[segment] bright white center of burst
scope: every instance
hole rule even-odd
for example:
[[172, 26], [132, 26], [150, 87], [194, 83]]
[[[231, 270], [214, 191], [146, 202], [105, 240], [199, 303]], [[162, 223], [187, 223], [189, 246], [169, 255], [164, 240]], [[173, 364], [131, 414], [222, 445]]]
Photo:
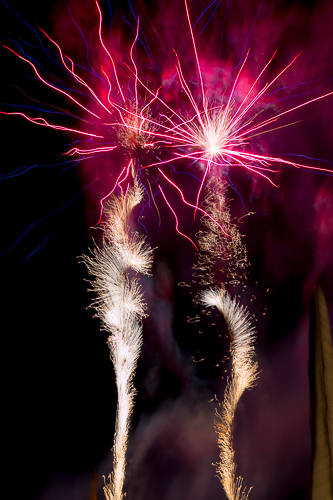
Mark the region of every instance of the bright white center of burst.
[[209, 146], [208, 150], [210, 154], [215, 155], [219, 154], [219, 147], [213, 144]]

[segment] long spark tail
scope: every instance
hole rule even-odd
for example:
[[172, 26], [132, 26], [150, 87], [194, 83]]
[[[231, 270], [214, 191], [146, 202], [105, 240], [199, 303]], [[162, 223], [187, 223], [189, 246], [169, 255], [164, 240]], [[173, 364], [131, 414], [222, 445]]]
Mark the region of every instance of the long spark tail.
[[104, 493], [107, 500], [123, 500], [123, 487], [125, 476], [126, 456], [130, 417], [133, 410], [135, 393], [133, 379], [142, 343], [142, 319], [145, 315], [146, 306], [137, 278], [130, 279], [129, 274], [130, 269], [148, 275], [152, 264], [152, 250], [137, 233], [131, 233], [128, 224], [129, 218], [133, 209], [142, 199], [142, 188], [135, 182], [133, 187], [119, 198], [112, 197], [108, 221], [104, 226], [104, 235], [102, 248], [95, 248], [91, 256], [83, 256], [83, 260], [87, 267], [89, 273], [95, 277], [92, 286], [97, 295], [92, 304], [103, 324], [103, 328], [110, 333], [108, 340], [110, 351], [110, 356], [114, 366], [118, 397], [118, 401], [113, 452], [113, 471], [104, 487]]
[[255, 331], [251, 324], [248, 311], [237, 303], [236, 299], [232, 299], [227, 290], [209, 289], [201, 294], [201, 302], [206, 306], [215, 306], [223, 315], [227, 324], [230, 337], [230, 347], [232, 362], [232, 377], [228, 382], [225, 390], [221, 414], [217, 413], [219, 420], [215, 422], [215, 428], [218, 435], [218, 443], [220, 450], [220, 461], [217, 465], [217, 472], [223, 487], [229, 500], [247, 500], [250, 490], [242, 489], [243, 478], [235, 476], [236, 466], [234, 460], [233, 437], [233, 426], [237, 404], [244, 391], [253, 386], [254, 382], [258, 378], [257, 365], [253, 360], [254, 352]]

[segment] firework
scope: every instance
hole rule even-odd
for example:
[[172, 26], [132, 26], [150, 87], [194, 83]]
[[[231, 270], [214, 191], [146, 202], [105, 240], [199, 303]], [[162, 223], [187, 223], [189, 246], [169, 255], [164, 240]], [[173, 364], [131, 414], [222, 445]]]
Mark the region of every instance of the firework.
[[108, 343], [110, 350], [110, 356], [114, 366], [118, 398], [118, 402], [114, 443], [113, 450], [113, 471], [109, 478], [109, 483], [105, 485], [104, 490], [107, 500], [121, 500], [123, 496], [123, 486], [125, 477], [126, 455], [130, 416], [133, 410], [135, 391], [133, 384], [133, 379], [142, 343], [142, 319], [145, 315], [146, 306], [143, 300], [143, 295], [137, 278], [129, 278], [130, 269], [138, 273], [149, 274], [152, 262], [152, 250], [144, 243], [144, 239], [136, 233], [129, 234], [129, 218], [133, 209], [142, 200], [142, 190], [135, 181], [134, 187], [130, 189], [120, 198], [112, 198], [110, 202], [111, 207], [108, 213], [108, 221], [104, 225], [104, 239], [103, 246], [94, 250], [93, 257], [84, 256], [83, 260], [87, 266], [89, 273], [96, 278], [92, 283], [94, 292], [98, 295], [91, 304], [97, 310], [97, 315], [102, 321], [103, 327], [109, 334]]
[[224, 489], [229, 500], [246, 500], [249, 493], [242, 486], [242, 477], [235, 477], [236, 466], [234, 461], [233, 438], [233, 425], [237, 404], [244, 391], [252, 387], [258, 375], [257, 370], [257, 363], [253, 362], [254, 350], [255, 332], [249, 319], [249, 313], [241, 306], [224, 290], [217, 290], [209, 289], [201, 294], [201, 301], [205, 306], [217, 308], [223, 315], [227, 324], [230, 338], [230, 348], [232, 363], [232, 374], [226, 388], [222, 405], [222, 412], [216, 424], [216, 431], [218, 435], [218, 443], [220, 450], [220, 461], [217, 466], [217, 472]]

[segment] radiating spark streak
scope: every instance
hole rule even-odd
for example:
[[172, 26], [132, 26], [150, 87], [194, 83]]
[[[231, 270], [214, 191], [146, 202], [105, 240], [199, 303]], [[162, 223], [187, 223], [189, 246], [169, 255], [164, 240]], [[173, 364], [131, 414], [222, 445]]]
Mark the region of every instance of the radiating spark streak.
[[333, 165], [333, 162], [330, 161], [326, 159], [315, 158], [304, 155], [295, 154], [289, 153], [283, 155], [287, 156], [291, 156], [302, 157], [312, 160], [314, 160], [328, 163], [332, 165]]
[[248, 154], [233, 151], [232, 154], [236, 156], [240, 156], [244, 158], [252, 159], [252, 160], [260, 162], [267, 161], [281, 163], [288, 165], [290, 165], [296, 168], [302, 168], [311, 169], [332, 173], [332, 170], [319, 167], [308, 166], [301, 164], [293, 162], [276, 157], [265, 157], [260, 155], [247, 153]]
[[241, 137], [246, 134], [251, 132], [268, 124], [272, 121], [276, 120], [282, 116], [307, 105], [318, 100], [322, 99], [331, 95], [333, 95], [333, 92], [330, 92], [326, 94], [318, 97], [306, 102], [292, 108], [291, 109], [284, 112], [280, 113], [274, 117], [265, 121], [257, 127], [245, 132], [244, 133], [239, 135], [238, 137]]
[[[102, 248], [95, 248], [92, 256], [83, 256], [83, 261], [87, 267], [88, 271], [94, 278], [92, 286], [97, 295], [91, 306], [95, 308], [97, 315], [102, 321], [103, 327], [109, 334], [108, 343], [115, 372], [118, 400], [113, 451], [113, 470], [109, 477], [109, 481], [104, 487], [105, 500], [120, 500], [124, 498], [123, 488], [125, 476], [126, 456], [130, 419], [134, 405], [135, 389], [133, 385], [133, 379], [142, 344], [142, 320], [145, 315], [146, 305], [143, 300], [143, 295], [137, 278], [130, 279], [129, 274], [130, 269], [143, 274], [149, 275], [152, 263], [152, 249], [144, 243], [144, 238], [135, 233], [130, 234], [128, 228], [128, 220], [133, 209], [142, 200], [142, 190], [135, 181], [134, 186], [128, 193], [127, 198], [122, 199], [112, 198], [113, 205], [108, 215], [108, 222], [104, 227], [104, 238]], [[124, 217], [118, 216], [124, 212]]]
[[97, 103], [102, 107], [109, 113], [110, 113], [110, 111], [103, 103], [98, 97], [91, 87], [80, 77], [74, 72], [74, 64], [72, 60], [67, 56], [66, 57], [71, 61], [72, 65], [72, 69], [69, 68], [64, 59], [62, 51], [59, 45], [44, 31], [40, 28], [39, 28], [50, 41], [57, 47], [63, 64], [66, 69], [73, 77], [79, 84], [87, 88], [87, 89], [91, 94]]
[[104, 136], [97, 135], [92, 133], [85, 132], [78, 130], [56, 125], [53, 125], [49, 123], [43, 118], [42, 117], [34, 118], [29, 117], [23, 113], [19, 112], [8, 112], [0, 111], [0, 114], [11, 115], [18, 115], [22, 116], [27, 120], [37, 125], [43, 126], [59, 130], [72, 132], [83, 135], [99, 138], [104, 138]]
[[[89, 121], [91, 120], [86, 120], [80, 117], [68, 112], [64, 110], [59, 107], [50, 105], [49, 103], [44, 103], [40, 101], [33, 99], [29, 96], [26, 94], [22, 93], [29, 99], [38, 103], [47, 105], [48, 107], [52, 107], [59, 110], [60, 111], [52, 111], [48, 109], [38, 108], [35, 106], [31, 106], [24, 104], [1, 103], [0, 104], [1, 105], [13, 107], [21, 107], [31, 109], [35, 111], [40, 111], [52, 114], [53, 115], [64, 115], [68, 117], [74, 118], [79, 120], [90, 125], [94, 122]], [[17, 87], [20, 90], [19, 88]]]
[[[254, 168], [247, 165], [237, 158], [238, 155], [241, 158], [246, 158], [252, 160], [260, 161], [262, 163], [268, 158], [257, 155], [245, 154], [227, 150], [226, 149], [225, 153], [232, 157], [235, 162], [246, 169], [254, 172], [261, 176], [270, 182], [273, 186], [278, 187], [269, 177], [259, 172]], [[199, 157], [193, 156], [199, 153], [198, 152], [187, 155], [180, 155], [176, 152], [177, 157], [173, 159], [191, 158], [200, 161], [207, 161], [207, 165], [204, 177], [201, 183], [200, 192], [197, 194], [200, 195], [201, 190], [205, 180], [207, 173], [209, 164], [213, 164], [217, 166], [221, 166], [221, 163], [215, 161], [211, 159], [207, 160], [204, 156]], [[171, 162], [168, 160], [164, 162], [161, 162], [149, 165], [143, 168], [165, 164]], [[198, 195], [197, 197], [196, 206], [195, 212], [198, 208]], [[275, 173], [277, 172], [270, 169], [264, 169]], [[275, 157], [270, 159], [274, 161], [278, 161]], [[295, 166], [298, 165], [291, 162], [289, 163]], [[283, 160], [281, 160], [282, 163], [287, 163]], [[234, 159], [232, 155], [237, 156]], [[226, 163], [230, 165], [230, 161]]]
[[221, 230], [225, 235], [231, 237], [232, 239], [232, 236], [226, 233], [222, 226], [207, 212], [199, 207], [190, 203], [186, 201], [182, 192], [180, 188], [170, 179], [164, 173], [159, 167], [158, 169], [159, 171], [166, 180], [174, 187], [178, 190], [184, 203], [189, 206], [198, 210], [201, 212], [213, 221]]
[[[246, 95], [235, 114], [235, 118], [243, 106], [252, 92], [252, 91], [262, 75], [272, 61], [275, 56], [277, 51], [275, 51], [272, 56], [271, 58], [264, 67], [257, 77]], [[264, 87], [266, 91], [266, 89], [268, 84], [267, 83]], [[248, 104], [249, 108], [252, 106]], [[252, 105], [254, 104], [253, 100], [252, 102]], [[248, 53], [247, 56], [245, 57], [248, 57]], [[243, 115], [244, 116], [245, 112]], [[235, 126], [235, 121], [234, 124]]]
[[111, 62], [115, 78], [117, 83], [118, 89], [121, 95], [124, 104], [126, 103], [125, 98], [120, 85], [117, 72], [116, 69], [113, 59], [111, 55], [107, 49], [103, 41], [101, 30], [102, 28], [102, 15], [101, 10], [99, 4], [97, 0], [95, 0], [96, 5], [99, 13], [99, 38], [102, 46], [109, 58]]
[[134, 90], [135, 96], [135, 101], [136, 106], [135, 108], [137, 112], [138, 106], [138, 96], [137, 83], [137, 79], [138, 71], [137, 66], [133, 58], [133, 49], [135, 45], [138, 38], [139, 28], [139, 23], [140, 19], [138, 18], [137, 24], [137, 28], [135, 38], [131, 47], [130, 52], [130, 58], [134, 67], [135, 71], [135, 92]]
[[261, 132], [258, 133], [248, 137], [245, 139], [251, 139], [256, 136], [261, 135], [277, 130], [294, 125], [302, 122], [306, 120], [298, 120], [298, 121], [284, 125], [271, 129]]
[[186, 135], [187, 133], [190, 138], [193, 137], [192, 129], [188, 126], [191, 122], [192, 122], [197, 118], [197, 114], [196, 114], [191, 118], [187, 120], [182, 120], [182, 122], [177, 125], [175, 125], [171, 118], [170, 118], [166, 115], [161, 114], [161, 118], [162, 117], [166, 119], [173, 125], [170, 129], [169, 127], [170, 132], [176, 132], [176, 130], [181, 128], [181, 127], [185, 126], [189, 129], [189, 133], [185, 128], [185, 130], [181, 129], [178, 133], [180, 134], [182, 133]]
[[37, 69], [33, 63], [27, 59], [21, 56], [12, 49], [4, 45], [5, 49], [6, 48], [17, 56], [17, 57], [31, 65], [34, 70], [36, 75], [39, 79], [41, 81], [47, 86], [66, 96], [80, 107], [92, 115], [99, 119], [100, 119], [100, 117], [81, 104], [80, 102], [75, 99], [68, 93], [54, 86], [42, 78], [40, 74], [38, 73]]
[[147, 180], [149, 188], [151, 194], [151, 198], [155, 206], [156, 210], [158, 214], [159, 224], [160, 227], [161, 225], [161, 218], [160, 213], [157, 206], [155, 199], [155, 196], [153, 194], [150, 182], [148, 181]]
[[180, 231], [178, 227], [179, 223], [178, 222], [178, 218], [175, 212], [168, 201], [160, 185], [158, 185], [158, 186], [165, 201], [168, 206], [172, 212], [175, 218], [176, 222], [176, 231], [182, 236], [183, 236], [189, 240], [196, 249], [198, 252], [198, 248], [192, 240], [192, 239], [185, 234]]
[[[121, 112], [122, 110], [126, 112], [127, 111], [126, 108], [122, 108], [122, 107], [118, 105], [113, 102], [111, 102], [110, 98], [112, 90], [112, 86], [109, 77], [105, 71], [104, 72], [103, 66], [101, 66], [101, 70], [102, 72], [105, 76], [107, 80], [109, 87], [108, 96], [107, 98], [110, 105], [117, 111], [122, 122], [125, 127], [128, 128], [128, 124], [126, 122]], [[110, 125], [112, 124], [108, 124], [106, 125]]]
[[[138, 132], [140, 133], [145, 132], [143, 133], [147, 133], [150, 135], [149, 129], [148, 131], [146, 131], [142, 129], [143, 125], [146, 120], [146, 119], [143, 115], [143, 114], [147, 108], [149, 108], [154, 101], [158, 98], [158, 93], [161, 88], [162, 88], [162, 84], [157, 90], [155, 96], [141, 109], [140, 114], [142, 121], [139, 128]], [[155, 123], [157, 122], [153, 122], [151, 123]]]
[[[142, 133], [143, 133], [149, 136], [153, 135], [157, 137], [161, 137], [165, 139], [171, 139], [180, 143], [184, 142], [184, 139], [175, 137], [176, 136], [160, 133], [155, 131], [152, 133], [151, 131], [142, 129]], [[104, 123], [104, 125], [113, 126], [124, 126], [128, 129], [131, 129], [138, 132], [141, 129], [134, 125], [124, 122], [124, 124], [120, 124], [116, 122], [112, 123]], [[146, 122], [154, 126], [157, 126], [164, 129], [168, 131], [173, 131], [170, 128], [149, 118], [145, 118]], [[126, 109], [122, 109], [119, 105], [113, 105], [120, 110], [126, 111], [128, 115], [138, 119], [142, 117]], [[154, 98], [160, 100], [157, 95], [152, 92], [150, 93], [156, 97]], [[187, 131], [182, 131], [183, 134]]]
[[107, 99], [109, 103], [110, 105], [111, 103], [110, 98], [112, 91], [112, 87], [111, 82], [108, 75], [107, 74], [104, 69], [102, 65], [101, 68], [101, 70], [105, 77], [106, 77], [109, 87]]
[[[63, 162], [49, 165], [43, 165], [39, 164], [28, 166], [21, 167], [13, 171], [13, 172], [0, 175], [0, 179], [5, 179], [10, 178], [17, 177], [24, 174], [30, 170], [32, 169], [41, 168], [49, 168], [59, 166], [61, 166], [65, 164], [73, 164], [66, 168], [70, 168], [80, 163], [82, 159], [77, 160], [77, 159], [67, 161]], [[60, 173], [57, 175], [60, 175], [61, 171]]]
[[129, 174], [129, 170], [133, 163], [133, 161], [131, 160], [127, 168], [127, 171], [125, 177], [119, 181], [118, 180], [118, 185], [122, 191], [123, 188], [121, 187], [121, 183], [123, 183], [125, 181]]
[[[254, 168], [249, 166], [244, 163], [239, 159], [236, 159], [237, 163], [242, 166], [246, 169], [254, 172], [263, 177], [267, 180], [273, 185], [278, 188], [278, 186], [267, 176], [260, 172], [259, 172]], [[240, 157], [242, 158], [241, 154]]]
[[221, 414], [215, 412], [221, 421], [215, 422], [215, 428], [218, 435], [218, 443], [220, 450], [220, 461], [217, 465], [217, 472], [226, 494], [229, 500], [247, 500], [250, 490], [246, 493], [246, 488], [242, 489], [243, 478], [235, 476], [236, 466], [234, 461], [233, 438], [233, 427], [236, 408], [240, 398], [246, 389], [253, 387], [255, 381], [258, 377], [258, 364], [253, 361], [254, 352], [255, 332], [254, 328], [251, 324], [248, 311], [237, 303], [236, 299], [232, 300], [227, 290], [209, 289], [201, 294], [201, 303], [209, 307], [216, 307], [223, 315], [227, 324], [230, 340], [230, 349], [232, 361], [232, 377], [228, 382], [225, 390]]
[[88, 154], [90, 154], [102, 152], [109, 152], [117, 148], [117, 146], [111, 146], [109, 147], [103, 147], [85, 150], [82, 150], [77, 148], [73, 148], [64, 154], [65, 155], [72, 156], [75, 154], [83, 155]]
[[[175, 153], [177, 156], [171, 160], [183, 159], [187, 158], [192, 159], [194, 154], [199, 154], [203, 152], [200, 151], [190, 154], [181, 155], [177, 153]], [[144, 166], [143, 169], [149, 168], [153, 166], [160, 166], [164, 164], [170, 164], [170, 160], [164, 160], [166, 161], [161, 161]], [[193, 157], [197, 160], [199, 160], [203, 159], [203, 157], [197, 158]]]
[[192, 27], [188, 9], [187, 0], [184, 0], [186, 12], [187, 17], [189, 25], [192, 41], [194, 51], [198, 70], [201, 87], [203, 104], [203, 107], [206, 111], [207, 105], [206, 98], [204, 88], [203, 80], [200, 65], [196, 46]]
[[[175, 50], [174, 50], [178, 63], [178, 67], [176, 67], [177, 72], [182, 86], [191, 103], [193, 107], [196, 112], [196, 116], [197, 116], [202, 127], [205, 128], [205, 127], [204, 123], [201, 118], [201, 114], [193, 96], [189, 88], [183, 75], [178, 56]], [[199, 74], [201, 75], [201, 70]], [[206, 109], [204, 112], [206, 113]]]
[[[184, 122], [184, 121], [180, 115], [174, 110], [164, 101], [161, 98], [157, 97], [157, 100], [167, 109], [182, 122]], [[142, 81], [139, 77], [137, 79], [138, 81], [147, 92], [154, 96], [155, 95], [153, 91], [148, 88]], [[129, 66], [124, 62], [123, 63], [129, 70], [134, 76], [135, 74]], [[169, 128], [162, 125], [164, 124], [158, 124], [164, 128], [168, 129]]]
[[[245, 114], [259, 99], [266, 91], [269, 87], [271, 87], [276, 80], [292, 65], [299, 56], [301, 54], [298, 54], [277, 76], [269, 83], [264, 86], [262, 90], [258, 92], [258, 93], [253, 99], [245, 108], [242, 112], [237, 118], [236, 120], [234, 119], [231, 121], [232, 125], [230, 124], [228, 128], [235, 127], [236, 124], [242, 119]], [[265, 67], [261, 74], [263, 73], [274, 57], [276, 53], [276, 51], [275, 51], [271, 59]], [[238, 110], [235, 115], [236, 118], [236, 116], [239, 110]], [[243, 127], [239, 127], [239, 129], [237, 130], [239, 130]], [[243, 66], [242, 67], [240, 71], [242, 70]], [[246, 98], [248, 97], [247, 95]]]
[[[241, 103], [236, 112], [234, 116], [234, 118], [235, 118], [242, 108], [250, 95], [251, 95], [252, 91], [262, 75], [268, 67], [273, 60], [275, 56], [277, 51], [275, 51], [270, 59], [266, 65], [259, 74], [253, 83], [253, 84]], [[237, 122], [238, 122], [253, 105], [259, 98], [258, 96], [258, 99], [252, 101], [242, 113], [242, 115], [238, 117], [237, 121], [232, 122], [234, 127]], [[265, 91], [267, 88], [267, 82], [264, 87]], [[248, 53], [247, 56], [245, 57], [248, 57]]]
[[63, 114], [74, 117], [88, 123], [90, 123], [80, 117], [73, 115], [62, 108], [61, 108], [58, 106], [53, 105], [49, 103], [46, 103], [42, 101], [35, 99], [26, 93], [19, 87], [15, 85], [11, 85], [15, 88], [16, 88], [25, 96], [30, 100], [34, 102], [36, 102], [43, 105], [46, 105], [52, 108], [60, 110]]
[[[132, 158], [126, 168], [126, 166], [125, 166], [119, 175], [114, 185], [114, 186], [110, 192], [100, 200], [100, 206], [101, 206], [99, 219], [95, 226], [99, 225], [100, 222], [102, 218], [104, 206], [103, 205], [104, 200], [110, 197], [112, 197], [111, 196], [119, 183], [120, 182], [124, 182], [122, 181], [125, 180], [129, 172], [129, 169], [132, 165]], [[120, 181], [119, 180], [123, 174], [126, 169], [127, 169], [127, 173], [125, 177]]]
[[235, 89], [241, 73], [244, 66], [247, 60], [249, 53], [249, 49], [247, 53], [247, 54], [235, 79], [232, 89], [230, 93], [229, 98], [224, 110], [222, 117], [222, 126], [224, 126], [227, 114], [229, 111], [229, 107], [234, 94]]
[[248, 170], [253, 172], [261, 176], [270, 182], [274, 187], [278, 188], [279, 186], [272, 181], [269, 177], [263, 174], [259, 171], [254, 168], [244, 164], [241, 162], [239, 162], [240, 164], [241, 165]]
[[[207, 177], [208, 172], [210, 171], [210, 167], [212, 159], [213, 158], [210, 158], [207, 163], [203, 178], [202, 179], [197, 195], [196, 201], [196, 205], [198, 208], [200, 195], [204, 184]], [[195, 208], [194, 214], [194, 218], [197, 210], [197, 208]]]

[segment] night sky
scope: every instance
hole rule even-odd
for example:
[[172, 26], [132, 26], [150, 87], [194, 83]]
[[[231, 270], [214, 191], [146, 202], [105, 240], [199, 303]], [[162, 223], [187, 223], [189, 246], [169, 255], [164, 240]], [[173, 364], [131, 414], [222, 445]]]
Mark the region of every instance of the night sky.
[[[104, 332], [89, 305], [92, 300], [86, 268], [79, 260], [100, 238], [100, 233], [90, 227], [98, 222], [98, 200], [108, 192], [123, 159], [121, 155], [105, 156], [70, 167], [64, 154], [76, 136], [33, 125], [21, 117], [1, 115], [1, 169], [1, 327], [4, 363], [2, 416], [5, 497], [14, 500], [89, 500], [94, 469], [98, 468], [99, 485], [98, 500], [103, 499], [102, 476], [111, 472], [116, 396], [114, 375]], [[256, 387], [242, 396], [236, 415], [234, 435], [236, 470], [253, 489], [249, 496], [254, 500], [301, 500], [310, 498], [311, 454], [309, 367], [309, 335], [311, 300], [316, 285], [322, 286], [333, 324], [333, 176], [281, 166], [273, 179], [279, 187], [239, 168], [229, 171], [235, 189], [229, 187], [230, 211], [244, 237], [249, 263], [246, 278], [238, 287], [229, 284], [227, 289], [249, 308], [257, 330], [256, 358], [261, 372]], [[190, 243], [175, 232], [174, 218], [159, 195], [155, 197], [161, 216], [160, 227], [154, 207], [145, 207], [143, 226], [136, 225], [154, 249], [153, 277], [141, 279], [150, 316], [144, 320], [144, 342], [135, 379], [137, 395], [130, 434], [125, 488], [127, 500], [216, 500], [226, 497], [212, 465], [219, 460], [214, 427], [215, 410], [221, 402], [230, 365], [221, 361], [229, 349], [223, 322], [216, 311], [206, 316], [193, 299], [201, 288], [192, 268], [196, 261], [196, 252]], [[221, 0], [214, 16], [198, 39], [199, 55], [208, 89], [217, 64], [221, 41], [220, 67], [234, 68], [249, 47], [251, 57], [244, 71], [244, 79], [256, 77], [276, 48], [278, 53], [266, 78], [271, 79], [298, 54], [302, 53], [290, 70], [279, 82], [281, 88], [272, 100], [278, 108], [295, 105], [333, 90], [333, 3], [328, 0], [267, 0], [261, 1], [230, 0], [225, 17], [226, 0]], [[280, 124], [299, 123], [253, 139], [254, 151], [333, 170], [333, 100], [331, 96], [285, 116]], [[164, 79], [171, 68], [166, 52], [184, 47], [183, 64], [193, 59], [183, 4], [180, 0], [133, 2], [134, 11], [142, 14], [142, 25]], [[30, 67], [1, 46], [1, 110], [26, 112], [53, 120], [52, 115], [14, 105], [34, 106], [50, 110], [36, 101], [72, 110], [65, 99], [37, 82]], [[35, 29], [38, 25], [57, 40], [74, 60], [84, 63], [85, 48], [63, 2], [8, 0], [7, 4]], [[2, 43], [19, 50], [14, 41], [59, 79], [62, 73], [39, 48], [37, 35], [1, 2], [0, 9]], [[112, 2], [114, 38], [128, 49], [134, 36], [125, 19], [135, 25], [128, 2]], [[86, 30], [97, 30], [94, 0], [70, 3], [75, 20]], [[202, 227], [198, 218], [170, 194], [179, 214], [181, 230], [192, 238]], [[196, 180], [185, 175], [176, 178], [185, 195], [194, 203]], [[210, 2], [189, 2], [192, 20], [196, 20]], [[215, 3], [198, 23], [197, 34], [204, 27], [213, 12]], [[107, 1], [101, 2], [107, 26], [110, 20]], [[156, 193], [159, 177], [152, 171], [151, 182]], [[166, 46], [162, 48], [156, 37], [156, 31]], [[65, 118], [66, 126], [79, 123]]]

